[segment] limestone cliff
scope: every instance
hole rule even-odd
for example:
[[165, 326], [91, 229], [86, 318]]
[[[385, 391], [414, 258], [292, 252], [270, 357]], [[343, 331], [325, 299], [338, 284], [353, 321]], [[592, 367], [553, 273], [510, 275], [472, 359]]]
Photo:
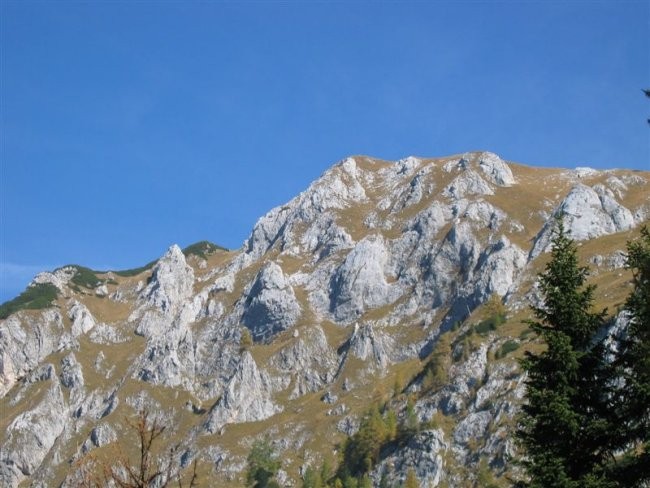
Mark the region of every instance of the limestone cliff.
[[[562, 214], [572, 236], [579, 242], [582, 259], [592, 267], [599, 305], [617, 309], [628, 292], [629, 273], [622, 267], [624, 246], [650, 214], [650, 176], [649, 172], [543, 169], [507, 162], [492, 153], [480, 152], [435, 159], [407, 158], [393, 163], [366, 157], [350, 157], [332, 167], [294, 199], [261, 217], [241, 249], [229, 251], [211, 247], [204, 253], [184, 252], [175, 244], [150, 267], [122, 272], [93, 272], [73, 265], [37, 275], [30, 287], [52, 286], [56, 297], [48, 308], [19, 310], [0, 322], [0, 478], [2, 486], [75, 486], [79, 464], [90, 453], [106, 457], [133, 442], [126, 420], [143, 408], [156, 412], [168, 425], [166, 441], [181, 446], [172, 461], [178, 469], [196, 458], [205, 486], [241, 486], [246, 455], [254, 438], [267, 435], [282, 454], [283, 484], [294, 487], [307, 466], [318, 467], [357, 426], [364, 411], [375, 402], [388, 403], [403, 423], [408, 402], [421, 427], [407, 442], [387, 448], [370, 474], [374, 483], [401, 483], [411, 469], [424, 486], [457, 486], [475, 481], [478, 469], [487, 469], [498, 480], [516, 468], [510, 462], [516, 449], [511, 436], [524, 389], [516, 358], [538, 344], [522, 322], [539, 298], [535, 281], [547, 258], [554, 216]], [[507, 322], [490, 322], [494, 302], [501, 303]]]

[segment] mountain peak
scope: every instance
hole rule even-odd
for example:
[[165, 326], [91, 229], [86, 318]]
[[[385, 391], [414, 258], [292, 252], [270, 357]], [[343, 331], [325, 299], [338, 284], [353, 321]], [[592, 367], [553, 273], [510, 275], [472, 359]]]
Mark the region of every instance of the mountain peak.
[[534, 168], [503, 160], [494, 153], [480, 151], [434, 159], [409, 156], [394, 163], [364, 156], [349, 157], [335, 164], [297, 196], [260, 217], [241, 250], [227, 251], [203, 240], [184, 249], [173, 244], [161, 258], [144, 267], [123, 272], [100, 272], [73, 265], [38, 275], [25, 296], [4, 310], [0, 331], [0, 410], [7, 413], [0, 441], [0, 485], [14, 487], [21, 483], [74, 485], [76, 462], [90, 454], [104, 460], [128, 441], [128, 419], [143, 407], [160, 415], [183, 450], [175, 465], [180, 469], [193, 457], [213, 485], [241, 486], [247, 451], [255, 439], [266, 435], [280, 452], [285, 484], [296, 483], [309, 465], [314, 466], [358, 428], [365, 412], [376, 401], [393, 410], [399, 424], [418, 423], [420, 432], [384, 451], [368, 476], [375, 482], [401, 483], [411, 469], [431, 486], [473, 484], [485, 458], [494, 477], [503, 479], [517, 469], [507, 461], [515, 449], [511, 432], [524, 386], [516, 358], [538, 346], [524, 324], [530, 305], [540, 304], [535, 275], [543, 268], [555, 215], [564, 215], [567, 230], [580, 244], [582, 259], [593, 264], [592, 282], [599, 285], [598, 304], [615, 310], [627, 292], [628, 271], [622, 269], [621, 251], [650, 214], [649, 173], [621, 170], [595, 171]]

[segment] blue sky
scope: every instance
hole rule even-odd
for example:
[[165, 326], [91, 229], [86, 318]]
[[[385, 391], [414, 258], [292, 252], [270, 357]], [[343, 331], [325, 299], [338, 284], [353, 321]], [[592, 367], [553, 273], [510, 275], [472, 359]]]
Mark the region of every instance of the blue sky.
[[258, 217], [294, 196], [335, 162], [350, 154], [366, 154], [393, 160], [409, 155], [439, 156], [479, 149], [493, 150], [505, 158], [536, 165], [650, 168], [649, 103], [639, 90], [650, 85], [650, 7], [648, 2], [312, 2], [2, 2], [1, 16], [1, 87], [0, 302], [17, 295], [37, 271], [73, 262], [101, 269], [133, 268], [161, 255], [171, 243], [188, 244], [205, 238], [234, 249], [240, 246]]

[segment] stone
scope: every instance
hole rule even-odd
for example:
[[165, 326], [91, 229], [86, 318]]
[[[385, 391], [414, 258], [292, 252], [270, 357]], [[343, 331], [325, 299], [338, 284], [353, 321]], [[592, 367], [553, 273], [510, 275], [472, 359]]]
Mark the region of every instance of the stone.
[[59, 344], [66, 332], [62, 316], [58, 309], [44, 309], [34, 316], [26, 315], [20, 312], [4, 320], [0, 329], [0, 355], [5, 365], [2, 369], [6, 372], [0, 378], [0, 383], [5, 385], [0, 393], [6, 394], [16, 381], [23, 377], [35, 368], [48, 356], [59, 349]]
[[506, 187], [513, 185], [516, 183], [515, 179], [509, 166], [496, 154], [488, 152], [484, 152], [479, 157], [479, 167], [491, 182], [499, 186]]
[[291, 400], [309, 393], [319, 391], [334, 380], [338, 367], [338, 360], [335, 352], [329, 345], [321, 327], [302, 328], [302, 332], [290, 346], [284, 348], [271, 358], [270, 363], [284, 375], [290, 375], [293, 379], [293, 388], [289, 396]]
[[463, 445], [465, 445], [472, 440], [480, 439], [485, 436], [488, 426], [492, 420], [492, 416], [490, 412], [485, 410], [475, 413], [471, 413], [459, 423], [454, 432], [453, 438], [456, 443]]
[[23, 480], [36, 472], [59, 436], [65, 428], [67, 409], [58, 378], [53, 371], [55, 367], [48, 365], [51, 371], [43, 381], [49, 383], [44, 396], [34, 407], [19, 414], [7, 426], [0, 442], [0, 485], [13, 488], [18, 486]]
[[371, 476], [374, 486], [379, 486], [383, 478], [389, 486], [403, 486], [409, 470], [413, 470], [419, 482], [422, 487], [438, 487], [445, 476], [445, 466], [444, 457], [450, 445], [445, 440], [444, 432], [440, 429], [424, 431], [410, 438], [404, 448], [395, 451], [383, 458], [371, 472]]
[[300, 315], [301, 311], [292, 287], [285, 278], [281, 268], [276, 263], [269, 263], [257, 275], [244, 302], [244, 311], [241, 319], [243, 324], [250, 329], [254, 339], [259, 341], [268, 339], [276, 333], [286, 329], [294, 325]]
[[67, 388], [80, 388], [84, 386], [84, 379], [81, 365], [79, 363], [73, 353], [70, 353], [61, 360], [61, 367], [62, 371], [60, 376], [62, 385]]
[[443, 195], [447, 197], [455, 200], [477, 195], [493, 195], [494, 192], [488, 182], [483, 179], [480, 174], [472, 170], [467, 170], [455, 178], [443, 191]]
[[274, 415], [282, 410], [279, 406], [274, 404], [271, 399], [271, 385], [269, 377], [260, 371], [250, 353], [244, 352], [237, 370], [229, 382], [221, 398], [209, 413], [204, 428], [211, 433], [217, 433], [227, 424], [247, 422], [262, 420]]
[[193, 270], [187, 263], [184, 255], [179, 246], [173, 244], [163, 257], [159, 259], [155, 266], [150, 280], [146, 287], [140, 292], [140, 302], [157, 308], [164, 313], [174, 313], [193, 292], [194, 276]]
[[[370, 475], [373, 483], [399, 486], [412, 469], [423, 486], [459, 486], [474, 482], [483, 462], [498, 477], [513, 475], [512, 457], [517, 453], [511, 434], [526, 388], [514, 355], [495, 357], [506, 340], [515, 340], [524, 345], [534, 338], [510, 337], [511, 327], [463, 341], [462, 336], [484, 316], [479, 309], [492, 295], [500, 295], [510, 317], [521, 315], [531, 304], [542, 305], [535, 274], [543, 264], [536, 256], [548, 249], [553, 215], [565, 210], [567, 227], [573, 236], [585, 240], [622, 232], [583, 248], [605, 288], [621, 278], [627, 232], [650, 216], [650, 201], [644, 193], [648, 177], [643, 172], [534, 170], [508, 164], [493, 153], [478, 152], [433, 161], [411, 157], [392, 163], [361, 156], [340, 161], [289, 202], [271, 210], [256, 223], [243, 247], [205, 260], [186, 256], [174, 245], [149, 269], [131, 277], [107, 273], [104, 284], [92, 290], [71, 286], [77, 268], [69, 266], [38, 275], [33, 282], [52, 283], [60, 290], [59, 299], [46, 309], [18, 311], [0, 323], [0, 409], [7, 413], [0, 439], [0, 486], [77, 486], [70, 461], [116, 441], [127, 431], [123, 413], [145, 407], [158, 412], [179, 447], [173, 462], [185, 467], [197, 458], [201, 472], [212, 469], [213, 484], [240, 485], [253, 435], [268, 435], [285, 462], [283, 484], [298, 485], [297, 471], [288, 466], [319, 466], [323, 453], [315, 444], [345, 435], [356, 434], [365, 405], [394, 388], [394, 374], [428, 362], [446, 332], [451, 333], [451, 358], [445, 358], [434, 385], [417, 376], [389, 401], [401, 421], [406, 416], [406, 397], [415, 398], [414, 409], [423, 430], [384, 448]], [[608, 342], [625, 335], [628, 323], [623, 313], [602, 335]], [[241, 340], [245, 330], [250, 330], [255, 343]], [[539, 200], [529, 201], [531, 186]], [[249, 421], [256, 425], [231, 427]], [[234, 454], [219, 444], [233, 446]]]
[[85, 306], [76, 300], [73, 300], [69, 310], [68, 315], [72, 323], [71, 331], [74, 338], [85, 334], [94, 328], [96, 324], [93, 316]]
[[387, 335], [377, 330], [370, 324], [365, 324], [361, 326], [355, 325], [354, 331], [349, 341], [348, 353], [359, 359], [370, 363], [381, 371], [385, 370], [388, 365], [391, 364], [395, 346], [395, 342]]
[[[635, 220], [631, 212], [606, 193], [599, 193], [591, 187], [583, 184], [576, 184], [555, 211], [553, 215], [564, 215], [564, 222], [566, 230], [571, 237], [578, 241], [596, 238], [605, 235], [630, 229], [635, 226]], [[535, 243], [530, 255], [533, 258], [550, 249], [554, 219], [553, 217], [545, 225], [536, 237]]]
[[402, 291], [388, 283], [384, 271], [388, 261], [388, 252], [382, 237], [374, 234], [360, 241], [347, 256], [345, 260], [332, 277], [329, 285], [330, 311], [335, 319], [344, 323], [352, 321], [362, 314], [365, 310], [382, 306], [392, 302], [398, 298]]
[[109, 295], [109, 291], [107, 286], [104, 284], [102, 284], [95, 289], [95, 294], [99, 297], [105, 297]]

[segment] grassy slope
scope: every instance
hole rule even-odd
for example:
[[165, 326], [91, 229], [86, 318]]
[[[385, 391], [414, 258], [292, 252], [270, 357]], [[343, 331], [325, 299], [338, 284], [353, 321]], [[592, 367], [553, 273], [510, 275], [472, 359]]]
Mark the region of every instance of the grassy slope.
[[[320, 401], [323, 391], [292, 400], [282, 399], [284, 409], [282, 413], [264, 421], [227, 426], [223, 435], [199, 436], [199, 444], [205, 446], [217, 444], [243, 460], [254, 437], [270, 432], [277, 436], [295, 437], [295, 426], [314, 435], [305, 445], [302, 451], [284, 466], [290, 476], [296, 479], [302, 453], [310, 452], [329, 456], [344, 436], [334, 428], [340, 417], [326, 415], [331, 406]], [[539, 213], [544, 201], [555, 202], [568, 191], [571, 183], [558, 176], [558, 170], [537, 170], [517, 165], [511, 165], [519, 184], [509, 189], [500, 189], [496, 196], [486, 198], [525, 226], [525, 232], [508, 234], [511, 240], [525, 249], [530, 248], [532, 239], [543, 221]], [[415, 360], [393, 366], [381, 374], [369, 377], [361, 375], [361, 365], [350, 360], [339, 380], [329, 388], [350, 408], [349, 415], [359, 415], [374, 401], [384, 401], [392, 396], [396, 379], [405, 384], [422, 371], [429, 358], [423, 361]], [[179, 416], [176, 428], [185, 432], [203, 423], [206, 416], [187, 413], [183, 404], [190, 398], [187, 393], [152, 387], [130, 378], [128, 363], [144, 346], [139, 338], [127, 351], [119, 346], [103, 346], [84, 344], [87, 348], [78, 358], [83, 364], [85, 373], [93, 370], [94, 357], [102, 350], [116, 365], [116, 375], [125, 375], [126, 379], [121, 396], [145, 390], [150, 392], [166, 409], [173, 409]], [[526, 350], [540, 348], [532, 335], [526, 335], [527, 326], [522, 322], [530, 315], [527, 309], [510, 312], [507, 322], [491, 330], [470, 333], [469, 338], [473, 348], [482, 342], [497, 339], [500, 346], [517, 343], [520, 347], [508, 346], [500, 357], [496, 357], [496, 351], [491, 351], [490, 361], [515, 361]], [[608, 307], [613, 313], [624, 299], [629, 289], [629, 272], [620, 269], [601, 271], [590, 279], [599, 286], [596, 294], [598, 307]], [[607, 236], [580, 244], [580, 252], [584, 263], [595, 254], [607, 255], [625, 248], [625, 242], [636, 235], [636, 230]], [[128, 306], [119, 310], [108, 307], [107, 301], [85, 295], [79, 297], [94, 314], [103, 314], [102, 320], [113, 320], [119, 325], [126, 319]], [[307, 313], [297, 327], [321, 324], [334, 348], [346, 340], [350, 331], [329, 323], [320, 323], [321, 319]], [[340, 221], [356, 239], [369, 231], [361, 226], [364, 216], [355, 210], [342, 210]], [[273, 352], [291, 343], [292, 338], [288, 332], [268, 346], [255, 345], [252, 352], [259, 364], [264, 364]], [[209, 266], [221, 261], [210, 255], [216, 250], [203, 242], [184, 248], [185, 254], [208, 258]], [[238, 276], [236, 288], [224, 301], [232, 303], [257, 270], [255, 265]], [[113, 273], [121, 278], [136, 276], [153, 267], [155, 261], [145, 267]], [[399, 325], [412, 338], [421, 335], [420, 324], [405, 322]], [[302, 268], [307, 262], [286, 256], [284, 266], [294, 271]], [[478, 308], [468, 320], [468, 324], [476, 324], [486, 318], [484, 310]], [[414, 208], [405, 209], [402, 220], [427, 206], [430, 199], [425, 199]], [[645, 201], [633, 187], [624, 201], [636, 203]], [[547, 256], [542, 255], [533, 264], [530, 276], [542, 270]], [[111, 416], [111, 420], [119, 422], [129, 411], [122, 400], [120, 410]], [[215, 476], [208, 463], [201, 463], [199, 469], [204, 479]], [[241, 486], [241, 480], [218, 478], [219, 486]], [[342, 380], [347, 376], [357, 385], [353, 391], [343, 391]], [[465, 329], [450, 332], [443, 340], [452, 344]], [[456, 421], [453, 417], [439, 420], [450, 433]], [[372, 310], [360, 321], [377, 319], [383, 310]], [[89, 384], [99, 386], [102, 378], [90, 373]], [[435, 199], [449, 178], [448, 174], [438, 184]], [[296, 289], [296, 295], [306, 305], [306, 292]], [[399, 235], [398, 228], [384, 233], [389, 238]], [[526, 291], [532, 280], [523, 283], [522, 291]], [[0, 409], [6, 408], [6, 398], [0, 401]], [[83, 443], [84, 431], [77, 441]], [[92, 284], [91, 276], [83, 283]], [[374, 201], [381, 195], [370, 195]]]

